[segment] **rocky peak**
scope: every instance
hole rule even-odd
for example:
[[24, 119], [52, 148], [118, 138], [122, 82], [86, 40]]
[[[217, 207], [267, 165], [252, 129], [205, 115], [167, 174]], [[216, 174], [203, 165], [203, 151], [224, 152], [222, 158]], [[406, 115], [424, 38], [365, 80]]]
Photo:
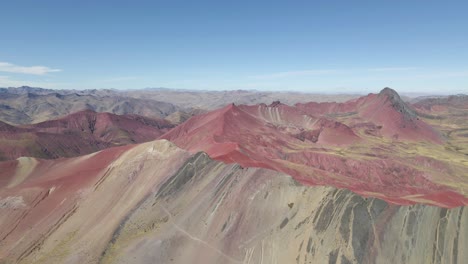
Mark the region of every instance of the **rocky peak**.
[[410, 119], [416, 118], [418, 116], [417, 115], [413, 109], [412, 109], [404, 102], [396, 91], [388, 87], [383, 88], [377, 96], [386, 98], [385, 102], [386, 101], [390, 102], [392, 107], [397, 111], [403, 114], [405, 118]]

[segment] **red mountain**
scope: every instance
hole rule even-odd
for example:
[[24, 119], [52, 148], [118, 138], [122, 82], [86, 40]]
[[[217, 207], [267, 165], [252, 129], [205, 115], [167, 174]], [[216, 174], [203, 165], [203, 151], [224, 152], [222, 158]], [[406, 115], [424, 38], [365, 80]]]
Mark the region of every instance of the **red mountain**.
[[[286, 173], [303, 183], [313, 185], [330, 185], [335, 187], [349, 189], [361, 195], [377, 197], [393, 203], [402, 204], [413, 204], [418, 202], [449, 207], [464, 205], [468, 204], [468, 200], [456, 186], [457, 177], [464, 172], [463, 164], [452, 164], [444, 159], [438, 160], [433, 154], [443, 150], [439, 145], [443, 143], [439, 133], [420, 119], [401, 99], [395, 91], [387, 88], [378, 94], [372, 94], [346, 103], [300, 104], [293, 107], [276, 102], [270, 105], [238, 106], [232, 104], [224, 108], [205, 114], [193, 117], [160, 138], [170, 140], [180, 147], [194, 152], [205, 151], [213, 158], [228, 163], [238, 163], [245, 167], [263, 167]], [[413, 152], [408, 150], [417, 147]]]
[[393, 89], [385, 88], [378, 94], [373, 94], [343, 103], [316, 103], [296, 104], [296, 107], [309, 114], [346, 118], [353, 125], [366, 123], [370, 121], [374, 126], [372, 128], [378, 126], [379, 134], [385, 137], [413, 141], [427, 141], [439, 144], [443, 142], [439, 133], [420, 119], [412, 108], [407, 105]]
[[98, 113], [88, 110], [72, 114], [62, 118], [30, 125], [16, 127], [0, 122], [0, 160], [14, 159], [23, 156], [28, 156], [44, 158], [52, 158], [76, 156], [90, 153], [113, 146], [144, 142], [156, 139], [165, 132], [174, 126], [165, 120], [143, 117], [135, 115], [118, 115], [107, 113]]
[[[467, 115], [453, 116], [450, 111], [434, 119], [418, 116], [388, 91], [343, 104], [312, 105], [308, 108], [293, 107], [276, 102], [270, 105], [231, 106], [194, 117], [162, 136], [197, 154], [182, 150], [166, 139], [111, 148], [84, 156], [51, 160], [24, 157], [0, 163], [0, 263], [465, 263], [468, 232], [468, 214], [463, 205], [468, 205], [467, 152]], [[64, 137], [84, 143], [107, 140], [122, 142], [129, 140], [132, 130], [144, 135], [145, 124], [165, 131], [165, 124], [133, 116], [114, 116], [84, 112], [67, 118], [43, 123], [28, 127], [16, 127], [0, 122], [0, 131], [26, 145], [28, 136], [49, 135], [48, 144], [59, 144]], [[443, 141], [428, 139], [423, 132], [420, 139], [409, 133], [412, 124], [418, 129], [437, 127], [444, 137]], [[389, 128], [404, 136], [394, 137]], [[219, 160], [215, 162], [200, 150]], [[1, 140], [2, 147], [9, 141]]]

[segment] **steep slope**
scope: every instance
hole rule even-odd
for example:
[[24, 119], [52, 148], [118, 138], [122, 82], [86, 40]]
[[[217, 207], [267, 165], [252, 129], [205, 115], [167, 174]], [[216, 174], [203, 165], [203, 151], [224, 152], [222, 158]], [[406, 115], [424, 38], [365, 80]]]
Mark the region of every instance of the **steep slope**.
[[[467, 169], [466, 159], [461, 153], [449, 152], [443, 144], [436, 131], [413, 114], [392, 90], [384, 89], [380, 94], [368, 96], [342, 104], [328, 105], [326, 111], [319, 112], [318, 117], [305, 106], [292, 107], [283, 105], [277, 102], [271, 105], [245, 106], [230, 105], [224, 108], [202, 115], [196, 116], [165, 134], [160, 138], [170, 140], [178, 146], [194, 153], [204, 151], [217, 160], [230, 163], [237, 163], [245, 167], [258, 167], [271, 169], [291, 175], [300, 182], [309, 185], [322, 185], [348, 189], [365, 196], [377, 197], [396, 204], [407, 204], [424, 203], [447, 207], [453, 207], [468, 204], [468, 179], [464, 176]], [[350, 109], [356, 109], [355, 114], [349, 114]]]
[[236, 164], [227, 164], [211, 160], [205, 153], [190, 154], [167, 141], [155, 141], [137, 145], [113, 148], [82, 157], [57, 160], [22, 159], [0, 163], [0, 261], [7, 263], [322, 263], [462, 263], [468, 258], [465, 248], [468, 242], [468, 214], [464, 208], [447, 209], [424, 205], [404, 206], [392, 205], [378, 199], [366, 199], [346, 190], [338, 190], [332, 187], [312, 187], [300, 185], [284, 173], [258, 168], [243, 168]]
[[76, 156], [90, 153], [113, 146], [144, 142], [154, 140], [174, 126], [167, 121], [160, 119], [155, 119], [132, 115], [126, 115], [120, 116], [108, 113], [98, 113], [88, 110], [72, 114], [63, 118], [26, 126], [16, 127], [0, 122], [0, 160], [13, 159], [23, 156], [28, 156], [44, 158], [52, 158]]

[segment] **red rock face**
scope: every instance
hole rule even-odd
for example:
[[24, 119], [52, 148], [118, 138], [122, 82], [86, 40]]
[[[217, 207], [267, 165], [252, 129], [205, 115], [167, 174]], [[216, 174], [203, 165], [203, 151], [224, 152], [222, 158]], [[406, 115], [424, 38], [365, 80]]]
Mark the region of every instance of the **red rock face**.
[[0, 160], [14, 159], [23, 156], [28, 156], [45, 158], [71, 157], [91, 153], [108, 147], [149, 141], [155, 139], [174, 126], [167, 121], [162, 119], [155, 119], [143, 117], [135, 115], [118, 115], [107, 113], [98, 113], [88, 110], [72, 114], [63, 118], [20, 127], [12, 126], [4, 123], [0, 123], [0, 139], [2, 143], [0, 146]]
[[[419, 146], [430, 149], [442, 149], [438, 146], [443, 143], [438, 131], [422, 121], [399, 97], [393, 90], [384, 89], [379, 95], [374, 94], [341, 104], [327, 103], [322, 104], [310, 103], [292, 107], [276, 102], [272, 105], [242, 106], [231, 105], [207, 114], [196, 116], [162, 136], [179, 146], [192, 152], [205, 151], [213, 158], [228, 163], [238, 163], [245, 167], [259, 167], [273, 169], [290, 175], [300, 182], [311, 185], [327, 185], [351, 190], [361, 195], [377, 197], [392, 203], [404, 205], [423, 203], [446, 207], [454, 207], [468, 204], [468, 199], [462, 195], [463, 190], [455, 187], [461, 172], [465, 169], [459, 164], [451, 164], [445, 160], [439, 161], [433, 157], [425, 157], [425, 152], [408, 154], [405, 149]], [[418, 166], [421, 159], [429, 160], [438, 165]]]

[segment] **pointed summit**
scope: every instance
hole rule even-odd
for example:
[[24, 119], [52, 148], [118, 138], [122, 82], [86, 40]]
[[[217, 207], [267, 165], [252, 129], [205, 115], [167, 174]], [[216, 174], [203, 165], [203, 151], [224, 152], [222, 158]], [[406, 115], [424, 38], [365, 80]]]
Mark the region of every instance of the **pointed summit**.
[[396, 91], [390, 88], [384, 88], [378, 95], [372, 94], [364, 98], [359, 108], [359, 115], [377, 125], [382, 126], [381, 132], [384, 136], [402, 140], [429, 141], [438, 144], [442, 144], [442, 138], [438, 132], [419, 118], [415, 111], [403, 101]]
[[393, 89], [388, 87], [386, 87], [382, 89], [379, 93], [379, 95], [386, 95], [388, 96], [399, 97], [398, 93]]
[[404, 102], [396, 91], [388, 87], [383, 88], [378, 95], [380, 97], [386, 97], [389, 102], [390, 102], [392, 107], [397, 111], [401, 113], [402, 113], [403, 117], [407, 119], [413, 119], [417, 118], [417, 114]]

